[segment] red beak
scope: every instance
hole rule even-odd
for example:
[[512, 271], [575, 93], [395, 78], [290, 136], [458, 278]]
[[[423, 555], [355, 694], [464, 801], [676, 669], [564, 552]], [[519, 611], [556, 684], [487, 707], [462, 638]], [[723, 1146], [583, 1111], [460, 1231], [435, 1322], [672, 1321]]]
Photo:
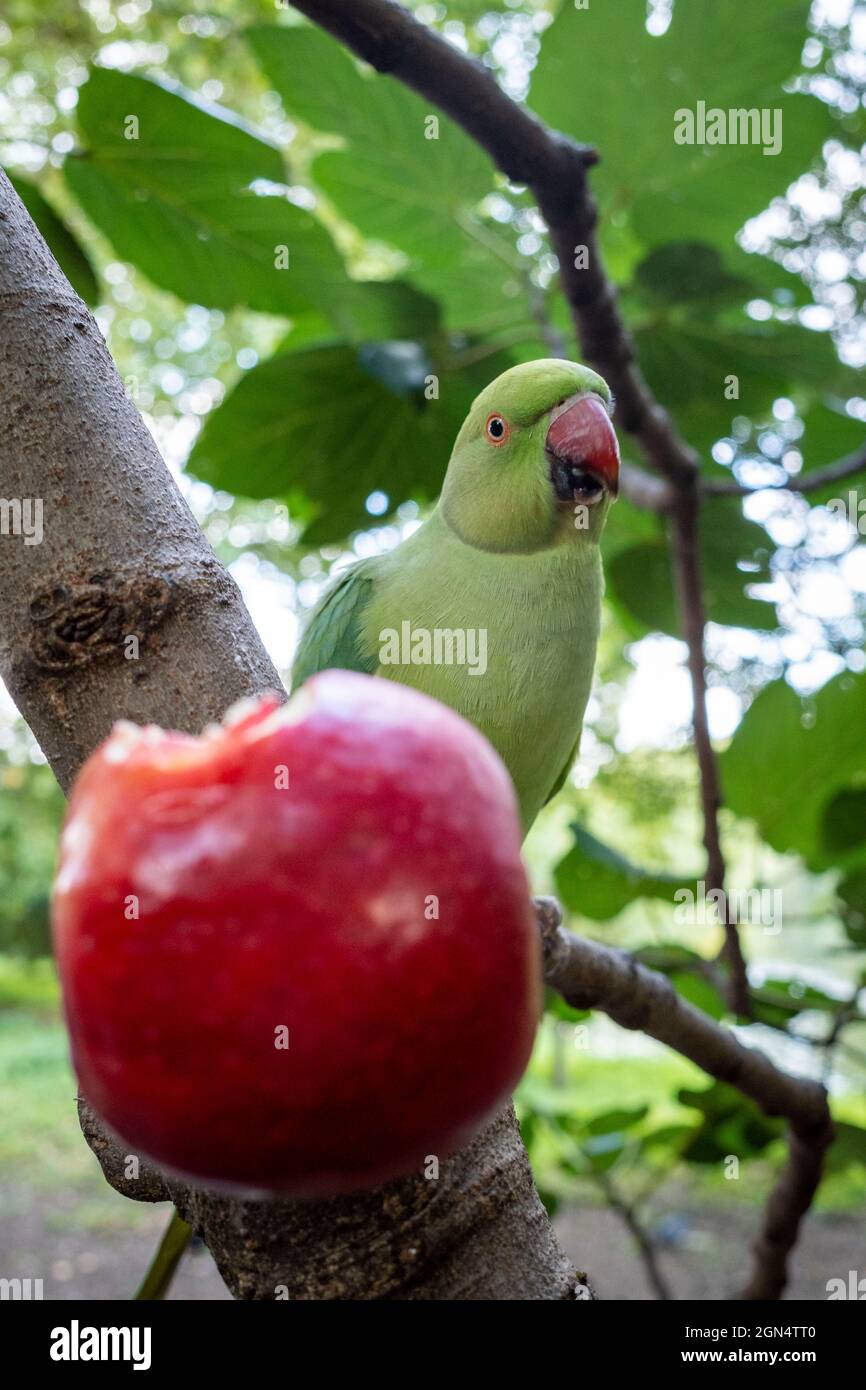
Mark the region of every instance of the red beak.
[[605, 406], [597, 396], [587, 395], [568, 406], [553, 420], [548, 430], [546, 443], [553, 460], [555, 481], [564, 479], [575, 480], [581, 475], [588, 474], [604, 486], [613, 498], [617, 495], [619, 486], [620, 458], [617, 438]]

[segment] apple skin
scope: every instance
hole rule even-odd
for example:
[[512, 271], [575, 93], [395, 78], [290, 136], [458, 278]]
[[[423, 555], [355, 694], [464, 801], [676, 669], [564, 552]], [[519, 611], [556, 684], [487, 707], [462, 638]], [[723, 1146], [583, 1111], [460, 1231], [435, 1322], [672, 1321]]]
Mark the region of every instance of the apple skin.
[[53, 931], [74, 1063], [84, 1097], [130, 1150], [206, 1187], [324, 1197], [376, 1185], [462, 1146], [507, 1099], [528, 1061], [540, 1008], [540, 952], [520, 849], [521, 833], [513, 788], [501, 760], [478, 731], [442, 704], [398, 684], [340, 670], [314, 676], [285, 706], [271, 696], [245, 706], [199, 738], [121, 723], [88, 761], [75, 785], [63, 834], [53, 905]]

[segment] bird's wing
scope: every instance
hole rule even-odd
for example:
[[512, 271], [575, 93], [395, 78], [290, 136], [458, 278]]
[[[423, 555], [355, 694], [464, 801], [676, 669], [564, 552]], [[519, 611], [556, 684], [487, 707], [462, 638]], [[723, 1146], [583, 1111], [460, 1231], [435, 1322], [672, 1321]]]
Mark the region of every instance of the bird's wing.
[[562, 788], [565, 784], [578, 753], [581, 735], [582, 730], [578, 735], [574, 745], [559, 775], [556, 779], [552, 787], [545, 800], [544, 805], [547, 805]]
[[378, 664], [376, 656], [365, 656], [359, 648], [363, 612], [372, 594], [374, 579], [369, 567], [363, 562], [346, 571], [333, 588], [326, 593], [314, 611], [301, 639], [293, 666], [292, 690], [296, 689], [312, 675], [322, 670], [336, 668], [373, 674]]

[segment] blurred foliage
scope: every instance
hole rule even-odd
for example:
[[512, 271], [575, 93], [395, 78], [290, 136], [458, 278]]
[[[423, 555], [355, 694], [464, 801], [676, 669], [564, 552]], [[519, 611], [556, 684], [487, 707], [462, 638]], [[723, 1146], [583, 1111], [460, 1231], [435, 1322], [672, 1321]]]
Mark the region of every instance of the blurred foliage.
[[48, 919], [49, 894], [56, 856], [63, 797], [50, 771], [44, 766], [0, 760], [0, 951], [36, 956], [50, 951]]
[[[0, 154], [70, 281], [96, 311], [122, 375], [218, 553], [238, 577], [272, 586], [289, 619], [315, 601], [334, 561], [392, 546], [438, 492], [455, 431], [477, 389], [511, 363], [547, 354], [554, 331], [574, 342], [545, 228], [524, 189], [512, 187], [454, 124], [395, 81], [360, 66], [333, 40], [269, 0], [55, 0], [9, 0], [0, 23]], [[628, 0], [581, 9], [553, 0], [450, 0], [414, 8], [484, 63], [540, 116], [603, 154], [592, 175], [603, 249], [648, 381], [701, 456], [706, 475], [767, 488], [754, 499], [710, 503], [702, 531], [712, 695], [729, 693], [737, 708], [722, 765], [726, 806], [723, 822], [732, 886], [784, 893], [785, 922], [743, 925], [752, 959], [756, 1041], [787, 1063], [826, 1072], [849, 1100], [866, 1067], [866, 1025], [859, 1002], [866, 946], [866, 795], [863, 529], [827, 511], [835, 490], [803, 497], [769, 490], [861, 446], [866, 431], [863, 164], [866, 9], [810, 21], [808, 0], [678, 0], [671, 6]], [[654, 748], [625, 735], [626, 695], [678, 631], [665, 527], [621, 501], [607, 524], [605, 624], [579, 774], [532, 834], [527, 853], [538, 888], [557, 888], [576, 926], [634, 950], [697, 1007], [724, 1017], [721, 983], [711, 967], [722, 933], [712, 914], [684, 923], [673, 910], [681, 885], [699, 894], [702, 854], [695, 771], [682, 718]], [[778, 1131], [736, 1094], [649, 1048], [662, 1099], [630, 1059], [611, 1063], [609, 1039], [560, 1002], [554, 1002], [520, 1098], [521, 1121], [545, 1198], [552, 1207], [585, 1181], [633, 1186], [637, 1172], [660, 1182], [679, 1164], [718, 1166], [727, 1155], [775, 1162]], [[62, 802], [47, 769], [11, 742], [0, 756], [0, 951], [0, 1002], [49, 1003], [53, 986], [22, 958], [47, 950], [47, 898]], [[707, 106], [782, 111], [784, 143], [771, 158], [757, 144], [677, 145], [674, 111]], [[832, 1156], [836, 1167], [864, 1166], [864, 1113], [851, 1111]], [[866, 498], [862, 478], [841, 495]]]

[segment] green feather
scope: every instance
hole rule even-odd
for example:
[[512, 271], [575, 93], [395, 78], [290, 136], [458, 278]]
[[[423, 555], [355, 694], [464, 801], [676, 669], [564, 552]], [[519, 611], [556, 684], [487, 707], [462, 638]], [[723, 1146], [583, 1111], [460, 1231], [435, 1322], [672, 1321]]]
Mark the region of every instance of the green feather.
[[345, 669], [373, 675], [378, 664], [376, 655], [363, 654], [358, 646], [363, 612], [369, 601], [374, 582], [370, 562], [365, 561], [347, 570], [324, 596], [314, 611], [299, 645], [293, 668], [292, 691], [314, 674], [325, 669]]

